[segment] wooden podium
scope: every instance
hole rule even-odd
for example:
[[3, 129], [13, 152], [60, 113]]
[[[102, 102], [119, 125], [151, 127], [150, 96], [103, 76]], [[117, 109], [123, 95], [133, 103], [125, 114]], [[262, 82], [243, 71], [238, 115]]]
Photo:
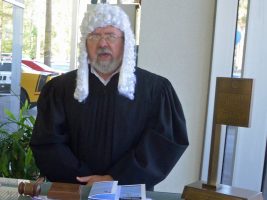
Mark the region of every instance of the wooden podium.
[[183, 193], [182, 198], [186, 200], [263, 200], [262, 193], [260, 192], [253, 191], [235, 187], [230, 186], [221, 184], [218, 188], [214, 190], [203, 187], [206, 183], [202, 182], [203, 181], [199, 181], [186, 186], [185, 187]]
[[262, 193], [260, 192], [253, 191], [220, 184], [217, 181], [219, 154], [221, 131], [221, 125], [239, 126], [244, 127], [249, 127], [250, 111], [253, 81], [252, 79], [236, 78], [231, 78], [217, 77], [216, 85], [215, 102], [213, 120], [211, 144], [209, 165], [208, 178], [207, 182], [198, 181], [189, 185], [185, 186], [182, 196], [185, 200], [263, 200]]
[[53, 182], [55, 183], [52, 183], [51, 187], [48, 192], [47, 197], [50, 199], [67, 200], [80, 200], [81, 192], [80, 187], [82, 187], [78, 184], [62, 183]]

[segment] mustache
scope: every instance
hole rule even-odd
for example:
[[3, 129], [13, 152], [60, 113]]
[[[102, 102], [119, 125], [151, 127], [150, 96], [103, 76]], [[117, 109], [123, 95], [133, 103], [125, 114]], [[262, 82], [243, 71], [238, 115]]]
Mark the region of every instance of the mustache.
[[110, 50], [107, 48], [100, 48], [99, 50], [98, 48], [97, 55], [105, 53], [110, 54], [112, 54], [111, 50]]

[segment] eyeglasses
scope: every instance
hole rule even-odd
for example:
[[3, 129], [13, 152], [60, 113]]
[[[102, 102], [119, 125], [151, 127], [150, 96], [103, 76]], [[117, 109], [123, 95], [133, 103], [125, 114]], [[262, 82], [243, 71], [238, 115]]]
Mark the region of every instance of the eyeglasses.
[[106, 34], [102, 35], [98, 34], [91, 34], [88, 36], [88, 40], [89, 40], [96, 43], [100, 41], [102, 39], [103, 39], [107, 42], [109, 43], [113, 43], [117, 41], [119, 39], [124, 37], [122, 36], [118, 36], [114, 34]]

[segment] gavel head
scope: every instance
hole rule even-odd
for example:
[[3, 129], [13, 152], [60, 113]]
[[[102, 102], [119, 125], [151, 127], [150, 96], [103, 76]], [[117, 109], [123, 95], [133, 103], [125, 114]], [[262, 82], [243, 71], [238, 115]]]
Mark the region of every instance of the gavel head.
[[41, 190], [40, 184], [36, 183], [27, 183], [21, 182], [20, 184], [19, 182], [18, 190], [19, 194], [24, 195], [28, 195], [32, 197], [34, 196], [38, 196], [40, 194]]

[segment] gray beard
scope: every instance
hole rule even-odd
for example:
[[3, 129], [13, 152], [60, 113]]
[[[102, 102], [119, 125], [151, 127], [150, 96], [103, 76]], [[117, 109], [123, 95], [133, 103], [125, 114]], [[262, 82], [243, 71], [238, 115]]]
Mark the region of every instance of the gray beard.
[[119, 68], [120, 64], [121, 63], [116, 60], [111, 60], [113, 61], [108, 61], [92, 62], [91, 65], [93, 67], [99, 72], [105, 74], [113, 73], [115, 71]]

